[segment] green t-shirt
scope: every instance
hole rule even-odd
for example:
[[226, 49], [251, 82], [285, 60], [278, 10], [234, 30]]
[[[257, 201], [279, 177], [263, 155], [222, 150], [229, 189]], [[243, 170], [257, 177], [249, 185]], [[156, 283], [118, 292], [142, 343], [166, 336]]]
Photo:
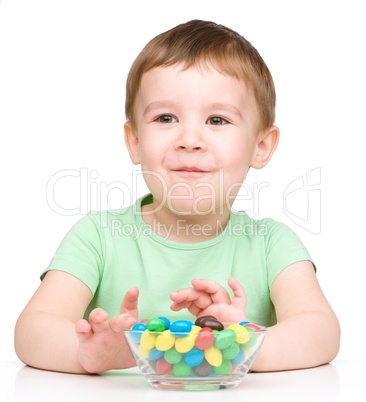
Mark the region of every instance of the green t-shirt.
[[275, 311], [269, 295], [272, 282], [281, 271], [291, 264], [303, 260], [311, 260], [308, 252], [296, 234], [285, 225], [268, 218], [256, 221], [248, 217], [245, 212], [231, 212], [229, 221], [223, 232], [216, 237], [203, 242], [192, 244], [178, 243], [167, 240], [152, 231], [144, 222], [141, 215], [141, 206], [152, 201], [152, 195], [141, 198], [132, 206], [116, 211], [91, 212], [76, 223], [64, 238], [50, 264], [42, 274], [41, 280], [48, 270], [59, 270], [74, 275], [87, 285], [92, 292], [93, 298], [85, 313], [85, 319], [89, 316], [90, 311], [97, 307], [105, 309], [111, 317], [118, 314], [122, 300], [127, 290], [134, 286], [140, 289], [139, 304], [139, 319], [166, 316], [173, 321], [182, 318], [194, 320], [194, 318], [186, 309], [176, 313], [170, 310], [171, 301], [169, 295], [173, 292], [191, 285], [192, 278], [204, 278], [213, 280], [224, 286], [232, 297], [232, 292], [226, 281], [231, 275], [235, 276], [245, 289], [247, 300], [246, 314], [249, 320], [264, 326], [270, 326], [276, 323]]

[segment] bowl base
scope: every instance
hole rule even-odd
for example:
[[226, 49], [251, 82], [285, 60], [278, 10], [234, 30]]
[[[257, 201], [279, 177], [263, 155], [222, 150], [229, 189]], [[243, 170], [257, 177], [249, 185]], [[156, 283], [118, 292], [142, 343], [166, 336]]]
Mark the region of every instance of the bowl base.
[[177, 379], [177, 377], [172, 378], [172, 377], [162, 375], [162, 376], [157, 375], [157, 376], [154, 375], [147, 378], [150, 384], [153, 388], [169, 390], [176, 390], [199, 391], [215, 390], [224, 389], [234, 388], [238, 386], [242, 380], [243, 377], [238, 375], [226, 376], [223, 378], [219, 376], [211, 377], [205, 377], [201, 379], [197, 379], [197, 377], [192, 378], [186, 377], [181, 379]]

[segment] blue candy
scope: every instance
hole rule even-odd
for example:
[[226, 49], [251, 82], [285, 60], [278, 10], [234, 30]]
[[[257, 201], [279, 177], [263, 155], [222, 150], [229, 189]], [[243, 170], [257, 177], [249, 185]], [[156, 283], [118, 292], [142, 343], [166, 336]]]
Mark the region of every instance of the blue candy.
[[154, 348], [149, 352], [148, 359], [148, 360], [153, 361], [157, 360], [163, 356], [164, 355], [164, 351], [161, 351], [155, 348]]
[[169, 329], [170, 327], [170, 320], [165, 317], [157, 317], [164, 322], [165, 326], [165, 330]]
[[239, 325], [243, 326], [251, 322], [247, 321], [241, 321], [243, 322], [239, 323]]
[[[146, 329], [147, 328], [145, 324], [141, 323], [136, 323], [132, 328], [130, 334], [130, 338], [133, 342], [138, 343], [140, 343], [140, 339], [142, 335], [142, 334]], [[133, 331], [140, 331], [138, 332], [131, 332]]]
[[240, 348], [238, 353], [236, 357], [230, 361], [234, 364], [237, 365], [241, 364], [244, 360], [245, 358], [245, 354], [243, 350], [243, 349]]
[[178, 320], [171, 323], [170, 328], [171, 333], [177, 337], [181, 337], [185, 336], [189, 334], [194, 324], [190, 321], [186, 320]]
[[197, 366], [202, 363], [202, 362], [204, 358], [204, 352], [201, 350], [195, 347], [188, 352], [184, 354], [184, 360], [187, 365], [191, 367], [193, 367]]

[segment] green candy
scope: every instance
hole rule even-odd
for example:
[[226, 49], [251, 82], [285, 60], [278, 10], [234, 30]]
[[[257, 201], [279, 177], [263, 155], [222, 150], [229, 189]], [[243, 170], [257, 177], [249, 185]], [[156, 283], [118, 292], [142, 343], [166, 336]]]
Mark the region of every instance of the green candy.
[[182, 359], [182, 354], [177, 351], [176, 351], [175, 347], [172, 347], [172, 348], [164, 352], [164, 358], [167, 362], [171, 364], [175, 364], [179, 363]]
[[173, 369], [172, 371], [175, 376], [180, 377], [185, 377], [189, 376], [192, 370], [193, 369], [189, 366], [182, 360], [182, 361], [176, 364], [174, 364]]
[[235, 342], [234, 341], [231, 345], [226, 348], [222, 350], [222, 355], [224, 359], [226, 359], [230, 360], [235, 358], [238, 354], [240, 349], [239, 345]]
[[224, 359], [223, 360], [221, 366], [213, 367], [215, 373], [219, 375], [227, 375], [231, 373], [232, 368], [232, 364], [230, 360]]
[[[257, 336], [256, 333], [250, 333], [250, 338], [246, 343], [242, 344], [241, 345], [242, 348], [248, 348], [248, 349], [252, 347], [256, 344], [257, 340]], [[247, 329], [249, 332], [254, 331], [250, 328], [247, 328]]]
[[235, 331], [231, 329], [226, 329], [228, 330], [223, 330], [216, 334], [215, 335], [215, 340], [214, 344], [216, 348], [220, 349], [224, 349], [231, 345], [235, 340], [236, 339], [236, 335]]
[[146, 326], [149, 331], [154, 332], [161, 332], [165, 330], [165, 322], [158, 318], [153, 318], [148, 321], [147, 320]]

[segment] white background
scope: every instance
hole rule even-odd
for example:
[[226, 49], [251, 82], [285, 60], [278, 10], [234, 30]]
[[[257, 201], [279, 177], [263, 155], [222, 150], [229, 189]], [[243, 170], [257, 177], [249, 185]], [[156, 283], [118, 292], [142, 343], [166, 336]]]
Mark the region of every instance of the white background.
[[[269, 165], [261, 171], [250, 170], [247, 184], [264, 183], [254, 218], [269, 216], [292, 227], [305, 243], [317, 265], [319, 281], [342, 325], [341, 359], [365, 359], [365, 262], [364, 258], [365, 154], [366, 67], [365, 48], [366, 31], [362, 1], [213, 1], [154, 1], [6, 0], [0, 6], [0, 75], [1, 251], [2, 289], [0, 294], [1, 318], [0, 359], [14, 359], [13, 330], [17, 317], [39, 284], [39, 275], [48, 264], [62, 238], [80, 215], [65, 216], [52, 210], [46, 198], [47, 183], [58, 172], [65, 170], [85, 174], [89, 181], [69, 176], [58, 181], [54, 189], [55, 201], [65, 209], [116, 208], [121, 206], [122, 193], [113, 182], [123, 183], [131, 188], [133, 168], [124, 145], [123, 137], [125, 80], [131, 63], [148, 40], [160, 33], [190, 19], [206, 19], [229, 26], [247, 38], [259, 51], [273, 74], [278, 96], [277, 123], [281, 130], [280, 145]], [[286, 208], [301, 219], [290, 219], [285, 210], [283, 197], [288, 185], [311, 170], [321, 182], [307, 198], [307, 189], [288, 196]], [[146, 191], [140, 184], [135, 195], [143, 195]], [[109, 194], [102, 194], [103, 183], [108, 186]], [[245, 209], [251, 209], [251, 200], [243, 202]], [[125, 192], [125, 206], [129, 201], [129, 193]]]

